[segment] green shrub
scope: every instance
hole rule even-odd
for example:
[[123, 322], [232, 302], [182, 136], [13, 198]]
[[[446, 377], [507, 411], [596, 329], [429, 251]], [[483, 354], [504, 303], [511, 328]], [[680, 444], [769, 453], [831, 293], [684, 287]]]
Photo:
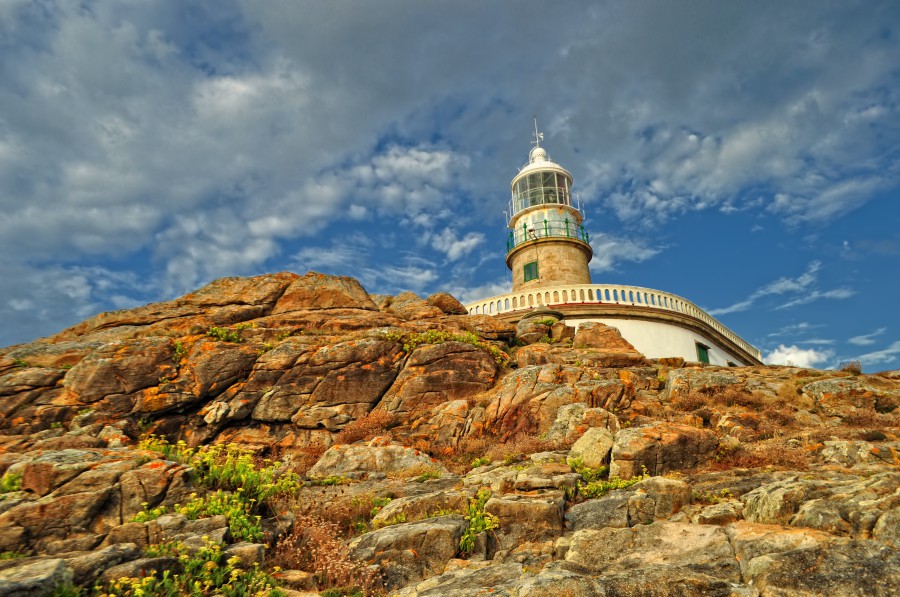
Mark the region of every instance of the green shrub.
[[475, 468], [491, 464], [491, 459], [483, 456], [473, 459], [471, 463], [471, 468]]
[[485, 504], [490, 498], [492, 494], [490, 490], [482, 489], [470, 501], [465, 518], [469, 524], [466, 530], [460, 540], [460, 551], [466, 554], [470, 553], [474, 549], [476, 536], [482, 532], [492, 530], [498, 528], [499, 524], [499, 519], [494, 515], [484, 511]]
[[142, 523], [154, 520], [167, 513], [167, 509], [165, 506], [161, 506], [150, 508], [148, 502], [143, 502], [142, 505], [144, 510], [138, 513], [132, 517], [131, 522], [140, 522]]
[[[227, 518], [232, 535], [239, 540], [256, 541], [262, 537], [259, 513], [265, 509], [271, 511], [270, 500], [275, 496], [295, 493], [302, 485], [299, 476], [292, 472], [283, 470], [282, 463], [265, 460], [259, 465], [253, 454], [237, 446], [219, 444], [197, 448], [188, 448], [185, 442], [181, 441], [171, 445], [166, 439], [150, 435], [139, 442], [138, 448], [160, 453], [164, 458], [190, 466], [195, 470], [200, 483], [216, 491], [203, 497], [193, 496], [187, 504], [175, 506], [174, 511], [193, 519], [206, 516], [223, 515]], [[154, 508], [136, 516], [143, 517], [159, 516]]]
[[284, 592], [277, 587], [276, 581], [261, 569], [257, 563], [246, 569], [240, 566], [240, 559], [236, 557], [226, 558], [221, 544], [209, 542], [190, 556], [185, 549], [176, 549], [181, 565], [181, 572], [164, 571], [161, 575], [154, 570], [142, 578], [121, 578], [109, 583], [106, 587], [98, 586], [97, 593], [103, 592], [110, 597], [164, 596], [189, 595], [220, 595], [224, 597], [233, 597], [253, 595], [283, 596]]
[[23, 558], [28, 556], [22, 553], [14, 551], [5, 551], [0, 553], [0, 560], [7, 560]]
[[393, 500], [389, 497], [377, 497], [372, 500], [372, 506], [370, 514], [370, 518], [372, 518], [376, 515], [388, 504]]
[[21, 489], [21, 482], [22, 480], [21, 475], [7, 472], [0, 479], [0, 494], [18, 491]]
[[239, 541], [257, 542], [262, 539], [263, 535], [260, 523], [261, 517], [252, 513], [255, 509], [255, 499], [247, 499], [240, 488], [234, 493], [229, 493], [221, 490], [199, 497], [195, 494], [191, 494], [191, 500], [184, 505], [176, 505], [173, 511], [182, 514], [191, 520], [219, 515], [224, 515], [228, 523], [232, 536]]
[[254, 455], [250, 452], [238, 446], [217, 444], [191, 449], [182, 441], [172, 444], [163, 438], [151, 435], [139, 442], [138, 448], [152, 451], [162, 454], [164, 458], [190, 466], [196, 470], [201, 483], [213, 489], [235, 490], [241, 489], [247, 499], [252, 499], [258, 504], [265, 502], [271, 497], [280, 493], [291, 493], [303, 486], [299, 476], [292, 472], [283, 470], [282, 463], [266, 460], [262, 461], [263, 466], [259, 466]]
[[349, 484], [353, 481], [349, 478], [344, 476], [333, 475], [323, 478], [313, 479], [309, 482], [313, 485], [322, 486], [333, 486]]
[[649, 477], [645, 467], [643, 467], [643, 474], [631, 478], [626, 480], [617, 477], [613, 477], [606, 481], [598, 480], [587, 483], [578, 482], [578, 493], [583, 497], [587, 499], [595, 498], [601, 496], [610, 491], [629, 487]]
[[207, 330], [206, 335], [220, 341], [225, 342], [237, 343], [244, 342], [240, 331], [244, 328], [240, 328], [233, 330], [226, 328], [213, 326]]
[[376, 521], [373, 526], [377, 529], [389, 526], [406, 523], [407, 521], [407, 517], [405, 513], [399, 512], [386, 520], [380, 521]]
[[435, 479], [440, 479], [442, 475], [439, 471], [435, 470], [429, 470], [414, 478], [413, 481], [422, 483], [428, 480]]
[[177, 364], [186, 356], [187, 350], [181, 341], [176, 341], [174, 344], [174, 350], [172, 358], [173, 362]]
[[572, 469], [581, 476], [583, 483], [588, 484], [597, 481], [601, 479], [608, 474], [609, 469], [606, 465], [598, 469], [595, 469], [585, 466], [582, 458], [569, 458], [567, 462]]

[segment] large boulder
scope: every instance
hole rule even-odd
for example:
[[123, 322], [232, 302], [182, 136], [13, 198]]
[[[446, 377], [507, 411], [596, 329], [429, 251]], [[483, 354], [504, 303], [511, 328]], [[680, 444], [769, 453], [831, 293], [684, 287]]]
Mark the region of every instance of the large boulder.
[[617, 435], [613, 448], [610, 475], [626, 479], [639, 474], [645, 469], [651, 475], [662, 475], [668, 472], [691, 469], [710, 461], [715, 457], [718, 441], [715, 435], [712, 431], [689, 426], [665, 422], [660, 422], [645, 426], [621, 430]]
[[[530, 577], [521, 564], [514, 563], [484, 566], [472, 569], [466, 568], [452, 570], [420, 582], [415, 582], [391, 594], [397, 597], [506, 597], [512, 595], [511, 590], [523, 580]], [[574, 593], [572, 597], [582, 597]], [[537, 594], [531, 593], [532, 597], [537, 597]]]
[[449, 474], [446, 468], [434, 459], [419, 451], [411, 448], [389, 443], [386, 438], [376, 437], [367, 443], [360, 445], [336, 445], [329, 448], [308, 472], [309, 477], [322, 478], [334, 476], [361, 475], [374, 472], [404, 476], [433, 472], [443, 475]]
[[[405, 320], [412, 321], [440, 317], [446, 313], [443, 309], [411, 292], [402, 292], [395, 296], [388, 306], [387, 311]], [[440, 302], [447, 304], [446, 300]]]
[[151, 333], [175, 333], [188, 334], [197, 329], [205, 330], [212, 326], [230, 325], [266, 315], [288, 286], [298, 275], [291, 273], [284, 272], [251, 277], [232, 277], [218, 279], [193, 292], [174, 300], [150, 304], [132, 309], [102, 313], [64, 331], [49, 339], [53, 342], [68, 341], [81, 337], [85, 340], [117, 341]]
[[578, 325], [573, 342], [574, 348], [584, 348], [599, 349], [614, 352], [637, 352], [633, 345], [623, 338], [618, 329], [599, 322], [583, 322]]
[[602, 408], [608, 410], [626, 409], [634, 400], [637, 384], [630, 377], [617, 374], [613, 377], [586, 370], [581, 367], [549, 364], [522, 368], [505, 375], [492, 395], [485, 412], [485, 427], [505, 437], [525, 430], [541, 434], [554, 425], [560, 408], [572, 404], [583, 403], [589, 408]]
[[560, 537], [563, 529], [563, 511], [565, 503], [565, 494], [560, 491], [545, 491], [527, 495], [509, 494], [491, 497], [485, 505], [485, 512], [495, 515], [499, 520], [499, 527], [493, 531], [499, 550], [510, 550], [524, 542], [537, 542]]
[[367, 533], [350, 542], [351, 555], [356, 559], [379, 565], [384, 575], [388, 589], [395, 589], [423, 579], [443, 573], [448, 562], [458, 552], [460, 540], [467, 526], [466, 520], [461, 515], [448, 515], [415, 522], [395, 525]]
[[54, 558], [28, 562], [22, 565], [0, 570], [0, 595], [7, 597], [28, 597], [36, 595], [48, 595], [53, 594], [54, 590], [72, 580], [72, 572], [67, 566], [63, 559]]
[[757, 597], [758, 593], [751, 587], [696, 571], [688, 567], [670, 566], [654, 566], [656, 567], [637, 568], [622, 572], [606, 574], [597, 579], [599, 595], [622, 597], [694, 597], [700, 595], [707, 597]]
[[605, 428], [599, 427], [594, 427], [588, 429], [573, 445], [570, 451], [570, 455], [581, 460], [584, 466], [594, 469], [599, 469], [604, 466], [609, 462], [609, 456], [614, 444], [614, 437], [612, 433]]
[[576, 440], [590, 428], [602, 428], [608, 430], [614, 435], [621, 428], [617, 416], [602, 408], [591, 408], [582, 402], [563, 406], [557, 410], [556, 418], [546, 434], [547, 440], [568, 442]]
[[444, 313], [450, 315], [466, 315], [468, 312], [464, 305], [451, 295], [445, 292], [436, 292], [425, 299], [427, 303], [438, 308]]
[[350, 308], [376, 311], [378, 308], [358, 281], [351, 277], [327, 275], [311, 271], [305, 275], [294, 280], [285, 290], [270, 313], [273, 315], [294, 311], [344, 308]]
[[525, 367], [535, 365], [554, 364], [567, 365], [579, 367], [634, 367], [646, 365], [647, 361], [644, 355], [634, 350], [613, 350], [590, 348], [574, 348], [539, 342], [520, 348], [516, 353], [517, 362], [519, 367]]
[[722, 527], [670, 522], [657, 522], [625, 529], [605, 528], [597, 530], [583, 530], [574, 532], [565, 560], [582, 566], [593, 574], [603, 574], [641, 569], [657, 566], [686, 567], [692, 570], [730, 581], [740, 581], [740, 572], [734, 552]]
[[786, 552], [798, 549], [817, 548], [826, 548], [835, 541], [835, 537], [823, 532], [788, 528], [777, 525], [769, 525], [739, 521], [726, 526], [726, 532], [734, 549], [743, 573], [746, 575], [748, 564], [758, 557]]
[[397, 498], [392, 500], [379, 511], [372, 519], [372, 523], [377, 526], [385, 524], [400, 519], [410, 522], [427, 518], [438, 512], [453, 512], [464, 513], [469, 504], [471, 492], [438, 491], [424, 494]]
[[870, 537], [875, 526], [882, 515], [900, 506], [900, 473], [889, 471], [865, 477], [820, 475], [818, 479], [795, 475], [764, 485], [742, 496], [744, 504], [744, 517], [752, 522], [783, 524], [820, 529], [833, 534], [864, 538]]
[[451, 400], [467, 398], [482, 392], [493, 386], [500, 368], [490, 353], [480, 347], [457, 341], [448, 341], [438, 344], [428, 344], [417, 347], [409, 357], [404, 368], [381, 402], [380, 407], [402, 416], [424, 413], [437, 405]]
[[285, 347], [266, 354], [252, 373], [245, 387], [230, 403], [236, 414], [255, 402], [251, 415], [253, 419], [268, 422], [292, 421], [297, 426], [310, 429], [324, 427], [333, 430], [369, 412], [395, 380], [402, 364], [404, 354], [396, 342], [375, 338], [365, 338], [320, 346], [312, 346], [298, 340]]
[[69, 371], [64, 380], [65, 387], [79, 404], [90, 404], [112, 395], [131, 395], [143, 389], [159, 385], [160, 379], [175, 376], [176, 366], [172, 359], [175, 350], [174, 343], [170, 338], [149, 337], [142, 339], [104, 345], [82, 360]]
[[571, 507], [565, 517], [569, 528], [576, 531], [586, 529], [599, 529], [607, 527], [622, 528], [648, 524], [655, 521], [668, 519], [690, 503], [691, 497], [690, 486], [683, 481], [661, 477], [652, 477], [639, 482], [627, 489], [613, 491], [599, 498], [589, 500]]
[[763, 597], [782, 595], [833, 595], [867, 597], [887, 597], [900, 594], [900, 552], [873, 541], [855, 541], [851, 540], [828, 548], [816, 547], [801, 548], [758, 557], [750, 561], [747, 567], [746, 576]]

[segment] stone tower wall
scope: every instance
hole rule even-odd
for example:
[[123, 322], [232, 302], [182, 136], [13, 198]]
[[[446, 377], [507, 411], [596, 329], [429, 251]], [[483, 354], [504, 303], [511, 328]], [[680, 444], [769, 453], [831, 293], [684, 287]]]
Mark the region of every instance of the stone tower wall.
[[[513, 277], [512, 291], [565, 284], [592, 284], [588, 264], [591, 257], [590, 249], [587, 245], [569, 240], [539, 239], [516, 248], [509, 257], [507, 262], [512, 271]], [[534, 261], [538, 262], [539, 279], [524, 281], [524, 265]]]

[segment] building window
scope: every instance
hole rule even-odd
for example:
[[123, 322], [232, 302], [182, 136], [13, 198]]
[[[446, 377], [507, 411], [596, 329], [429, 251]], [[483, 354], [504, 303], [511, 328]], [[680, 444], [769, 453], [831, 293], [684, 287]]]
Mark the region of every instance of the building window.
[[531, 262], [524, 265], [524, 281], [527, 282], [538, 278], [538, 264], [535, 260], [535, 262]]
[[709, 347], [698, 342], [697, 341], [696, 347], [698, 359], [700, 362], [708, 364], [710, 363], [709, 356]]
[[740, 366], [731, 361], [727, 361], [728, 368], [729, 367], [737, 367]]

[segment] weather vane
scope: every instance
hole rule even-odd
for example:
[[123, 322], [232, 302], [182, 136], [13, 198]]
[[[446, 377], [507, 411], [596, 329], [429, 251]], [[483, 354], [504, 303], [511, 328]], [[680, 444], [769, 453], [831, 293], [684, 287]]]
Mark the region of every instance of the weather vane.
[[540, 147], [540, 143], [544, 137], [543, 133], [539, 132], [538, 127], [537, 120], [534, 116], [534, 141], [531, 142], [536, 147]]

